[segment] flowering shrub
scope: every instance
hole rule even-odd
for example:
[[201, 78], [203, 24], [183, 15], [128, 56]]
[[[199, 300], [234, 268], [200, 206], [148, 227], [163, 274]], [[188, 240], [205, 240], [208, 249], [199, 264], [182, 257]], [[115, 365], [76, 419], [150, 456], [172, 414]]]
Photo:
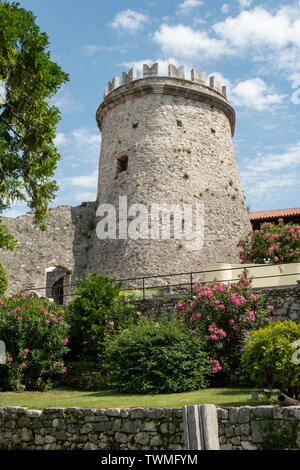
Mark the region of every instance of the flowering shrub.
[[8, 281], [6, 273], [4, 266], [0, 262], [0, 296], [3, 296], [5, 293], [8, 285]]
[[141, 316], [137, 324], [132, 323], [129, 327], [120, 331], [116, 334], [111, 334], [105, 338], [105, 348], [104, 365], [107, 372], [108, 385], [115, 390], [128, 393], [177, 393], [197, 390], [208, 386], [207, 377], [211, 374], [212, 366], [209, 360], [209, 356], [205, 350], [205, 343], [202, 338], [192, 335], [190, 331], [180, 328], [177, 322], [164, 320], [157, 322]]
[[61, 307], [46, 300], [42, 300], [31, 293], [18, 294], [0, 299], [0, 339], [6, 343], [6, 365], [0, 365], [0, 380], [1, 388], [5, 390], [40, 390], [51, 387], [53, 381], [58, 375], [67, 372], [62, 358], [68, 349], [68, 340], [69, 327], [65, 319], [65, 314]]
[[116, 331], [120, 328], [125, 327], [132, 318], [136, 317], [135, 309], [133, 304], [134, 298], [133, 294], [122, 295], [121, 289], [123, 284], [112, 278], [108, 278], [95, 274], [88, 275], [85, 281], [79, 280], [76, 281], [76, 297], [68, 305], [71, 321], [71, 346], [73, 359], [78, 357], [95, 361], [98, 354], [103, 352], [103, 343], [106, 333], [113, 327]]
[[300, 225], [296, 225], [292, 223], [284, 224], [283, 219], [278, 219], [278, 224], [268, 223], [262, 224], [261, 229], [250, 233], [236, 246], [242, 248], [239, 254], [242, 263], [259, 263], [263, 264], [265, 260], [269, 259], [270, 264], [279, 264], [297, 262], [300, 260]]
[[250, 330], [256, 329], [267, 324], [270, 319], [270, 313], [274, 307], [267, 306], [263, 295], [253, 293], [251, 286], [251, 280], [247, 278], [247, 273], [242, 273], [238, 282], [227, 283], [215, 282], [205, 285], [199, 283], [194, 285], [194, 298], [180, 301], [177, 306], [178, 315], [181, 327], [191, 329], [194, 335], [206, 338], [206, 350], [209, 351], [214, 373], [220, 372], [227, 373], [231, 372], [239, 365], [242, 345]]
[[298, 399], [300, 398], [300, 365], [298, 361], [293, 360], [293, 355], [295, 351], [293, 344], [300, 340], [300, 324], [290, 321], [281, 322], [277, 321], [266, 327], [253, 332], [246, 342], [245, 351], [242, 356], [242, 365], [254, 380], [258, 386], [276, 388], [291, 397]]

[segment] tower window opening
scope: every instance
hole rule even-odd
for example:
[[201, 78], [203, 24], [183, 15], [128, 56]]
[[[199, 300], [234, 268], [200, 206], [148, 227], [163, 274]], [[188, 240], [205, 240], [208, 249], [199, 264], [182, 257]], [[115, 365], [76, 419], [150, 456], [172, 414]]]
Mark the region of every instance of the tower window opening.
[[127, 171], [128, 167], [128, 156], [123, 156], [117, 159], [117, 175], [121, 173], [122, 172]]

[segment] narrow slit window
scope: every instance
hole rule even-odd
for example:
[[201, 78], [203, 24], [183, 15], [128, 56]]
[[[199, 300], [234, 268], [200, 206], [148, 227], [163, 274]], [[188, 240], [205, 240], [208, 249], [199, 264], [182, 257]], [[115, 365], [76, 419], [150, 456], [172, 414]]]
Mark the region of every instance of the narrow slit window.
[[128, 156], [123, 156], [119, 158], [118, 157], [117, 164], [117, 175], [121, 173], [122, 172], [127, 171], [128, 167]]

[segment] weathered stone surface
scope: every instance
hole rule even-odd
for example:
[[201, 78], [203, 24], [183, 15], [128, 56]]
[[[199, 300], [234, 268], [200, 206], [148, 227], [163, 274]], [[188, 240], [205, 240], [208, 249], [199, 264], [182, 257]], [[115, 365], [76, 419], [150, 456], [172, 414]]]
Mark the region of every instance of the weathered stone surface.
[[56, 438], [54, 436], [50, 435], [46, 435], [45, 438], [45, 443], [47, 444], [51, 444], [55, 442], [56, 442]]
[[251, 424], [251, 428], [252, 440], [255, 444], [256, 443], [262, 442], [263, 438], [262, 433], [262, 421], [252, 421]]
[[238, 423], [248, 423], [250, 418], [250, 407], [241, 407], [238, 411]]
[[118, 443], [126, 443], [128, 440], [128, 435], [124, 433], [120, 433], [118, 431], [115, 435], [115, 441]]
[[219, 450], [218, 428], [217, 413], [215, 405], [208, 404], [206, 405], [200, 405], [199, 408], [201, 423], [202, 436], [202, 440], [204, 444], [204, 450]]
[[[176, 450], [185, 449], [183, 427], [185, 412], [182, 418], [178, 418], [178, 425], [167, 419], [164, 412], [158, 411], [159, 418], [154, 418], [156, 416], [155, 409], [151, 409], [153, 419], [149, 418], [149, 414], [143, 418], [136, 418], [136, 410], [126, 409], [126, 415], [122, 417], [122, 412], [110, 410], [109, 414], [113, 414], [117, 416], [106, 416], [106, 410], [90, 409], [80, 409], [72, 411], [73, 424], [67, 424], [71, 414], [54, 411], [38, 417], [33, 412], [33, 421], [39, 421], [43, 426], [35, 427], [30, 419], [26, 415], [20, 418], [22, 426], [12, 426], [18, 414], [9, 407], [0, 408], [0, 442], [8, 446], [12, 444], [20, 444], [23, 448], [40, 450], [89, 449], [107, 450], [115, 448], [122, 450], [148, 450], [153, 449]], [[275, 423], [280, 419], [281, 421], [294, 419], [300, 423], [299, 407], [290, 407], [284, 411], [278, 406], [271, 407], [252, 407], [247, 415], [248, 407], [236, 408], [237, 414], [232, 413], [233, 407], [223, 408], [222, 413], [218, 412], [218, 441], [222, 450], [252, 450], [259, 449], [264, 436], [262, 431], [264, 426], [275, 414]], [[248, 416], [248, 422], [240, 423], [231, 423], [226, 412], [231, 411], [231, 419], [237, 417], [238, 421], [245, 421]], [[85, 422], [85, 417], [94, 417], [103, 420], [100, 422]], [[166, 409], [167, 416], [175, 416], [178, 410]], [[296, 445], [300, 449], [300, 433], [298, 429]], [[200, 410], [196, 406], [191, 408]], [[127, 431], [123, 433], [123, 426]], [[58, 412], [60, 418], [56, 417]]]
[[160, 408], [146, 408], [144, 412], [145, 414], [145, 418], [156, 419], [158, 419], [162, 417], [162, 411], [164, 411]]
[[271, 404], [270, 406], [266, 406], [252, 407], [251, 409], [251, 413], [253, 413], [255, 417], [259, 418], [266, 417], [264, 418], [269, 418], [273, 417], [273, 410], [274, 408]]
[[235, 430], [235, 434], [238, 435], [243, 435], [248, 436], [250, 433], [250, 424], [248, 423], [244, 423], [236, 426]]
[[238, 421], [238, 410], [235, 408], [230, 408], [229, 411], [229, 422], [233, 424], [237, 423]]
[[24, 428], [21, 430], [20, 437], [21, 441], [26, 442], [28, 442], [32, 440], [33, 436], [32, 431], [30, 429]]
[[242, 441], [241, 445], [244, 450], [257, 450], [257, 447], [255, 445], [248, 441]]
[[223, 451], [228, 450], [232, 450], [233, 448], [232, 444], [224, 444], [220, 446], [220, 450], [222, 451], [225, 450]]
[[34, 417], [40, 417], [42, 414], [43, 413], [42, 410], [32, 410], [30, 409], [26, 411], [26, 416], [31, 418]]
[[153, 421], [146, 421], [143, 425], [142, 430], [145, 431], [152, 431], [156, 432], [157, 430], [157, 424]]
[[94, 427], [95, 426], [91, 423], [87, 423], [83, 425], [80, 429], [80, 433], [82, 434], [86, 434], [93, 431]]
[[233, 437], [235, 433], [234, 432], [234, 428], [232, 424], [229, 423], [225, 425], [225, 434], [227, 438]]
[[144, 432], [141, 432], [137, 434], [135, 438], [135, 442], [138, 444], [141, 444], [143, 446], [148, 444], [149, 443], [150, 437], [148, 433]]

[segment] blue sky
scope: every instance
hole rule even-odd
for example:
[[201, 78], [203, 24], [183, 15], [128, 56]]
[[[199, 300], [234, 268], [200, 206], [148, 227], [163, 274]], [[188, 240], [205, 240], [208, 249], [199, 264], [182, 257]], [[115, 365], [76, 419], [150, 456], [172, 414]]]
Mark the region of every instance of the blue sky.
[[[113, 77], [136, 65], [140, 77], [142, 64], [160, 62], [160, 75], [166, 75], [168, 60], [175, 65], [184, 65], [187, 80], [191, 68], [217, 75], [227, 87], [230, 104], [235, 108], [237, 119], [234, 147], [247, 204], [251, 211], [298, 207], [300, 203], [300, 1], [212, 0], [135, 0], [131, 1], [77, 0], [19, 0], [20, 5], [35, 14], [37, 25], [49, 35], [51, 56], [70, 76], [70, 80], [53, 99], [61, 111], [62, 118], [57, 130], [56, 144], [62, 156], [55, 177], [60, 188], [53, 205], [78, 205], [83, 201], [94, 201], [96, 196], [97, 170], [101, 141], [101, 136], [95, 121], [96, 110], [103, 98], [104, 88]], [[29, 210], [23, 205], [15, 205], [4, 215], [17, 216]]]

